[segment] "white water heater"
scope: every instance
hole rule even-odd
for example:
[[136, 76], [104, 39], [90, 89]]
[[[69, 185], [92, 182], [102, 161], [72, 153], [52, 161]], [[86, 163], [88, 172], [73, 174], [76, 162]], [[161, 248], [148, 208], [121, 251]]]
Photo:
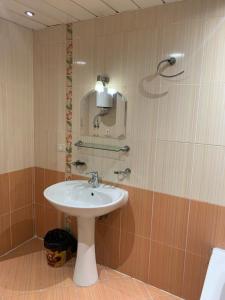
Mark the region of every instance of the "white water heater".
[[105, 87], [104, 86], [104, 91], [102, 92], [96, 92], [96, 106], [102, 108], [112, 108], [113, 104], [113, 99], [112, 95], [108, 93], [108, 89]]

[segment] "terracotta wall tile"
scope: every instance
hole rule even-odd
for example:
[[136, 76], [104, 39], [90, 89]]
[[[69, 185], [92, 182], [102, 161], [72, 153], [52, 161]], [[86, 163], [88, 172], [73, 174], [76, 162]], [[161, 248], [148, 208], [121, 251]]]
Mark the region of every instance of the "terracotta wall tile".
[[45, 233], [47, 233], [47, 231], [57, 228], [62, 228], [63, 226], [63, 213], [58, 210], [54, 208], [52, 208], [46, 207], [45, 212], [45, 218], [44, 223], [45, 221]]
[[[44, 197], [43, 194], [43, 189], [51, 185], [65, 180], [65, 173], [57, 171], [46, 169], [40, 168], [36, 168], [35, 173], [36, 177], [35, 186], [35, 202], [36, 204], [35, 209], [35, 213], [36, 235], [43, 237], [47, 232], [47, 231], [51, 230], [55, 228], [63, 228], [65, 224], [64, 223], [64, 214], [51, 205]], [[76, 223], [74, 219], [70, 225], [71, 229], [74, 234], [76, 233]], [[73, 218], [68, 218], [71, 219]]]
[[32, 238], [33, 234], [34, 234], [33, 227], [32, 206], [30, 205], [15, 211], [14, 212], [13, 211], [11, 215], [12, 229], [11, 227], [12, 233], [12, 246], [13, 248], [17, 246], [23, 242], [31, 238]]
[[35, 225], [36, 235], [39, 237], [44, 237], [45, 233], [45, 207], [42, 205], [36, 204], [35, 207]]
[[202, 256], [207, 256], [211, 253], [211, 249], [214, 245], [215, 234], [217, 218], [218, 211], [218, 207], [214, 205], [209, 204], [195, 201], [191, 201], [190, 210], [189, 224], [188, 228], [187, 245], [187, 250], [193, 253]]
[[85, 176], [78, 175], [76, 174], [72, 174], [72, 180], [87, 180], [87, 177]]
[[121, 232], [120, 255], [120, 264], [119, 271], [146, 282], [148, 279], [149, 260], [150, 246], [150, 240], [133, 234], [134, 233]]
[[10, 216], [9, 214], [5, 214], [7, 215], [0, 216], [0, 255], [4, 254], [5, 253], [11, 249], [11, 245], [10, 222]]
[[63, 172], [55, 171], [53, 170], [45, 169], [45, 187], [47, 187], [53, 184], [63, 181], [65, 181], [65, 173]]
[[[64, 229], [69, 231], [75, 237], [79, 236], [78, 235], [77, 226], [77, 217], [71, 215], [65, 214], [61, 212], [59, 218], [59, 222], [58, 227], [60, 227]], [[55, 211], [55, 208], [54, 209]]]
[[182, 250], [180, 250], [160, 244], [152, 241], [151, 244], [150, 265], [149, 272], [149, 283], [155, 286], [165, 290], [181, 297], [182, 286], [182, 282], [184, 269], [184, 262], [185, 252]]
[[112, 227], [106, 226], [105, 226], [104, 245], [104, 263], [105, 265], [115, 269], [117, 269], [119, 265], [119, 260], [120, 248], [119, 250], [120, 242], [120, 231], [117, 229]]
[[103, 264], [112, 268], [117, 269], [119, 266], [119, 255], [120, 251], [119, 247], [120, 243], [120, 231], [116, 228], [97, 223], [96, 226], [95, 234], [96, 242], [96, 258], [98, 263]]
[[209, 259], [204, 257], [197, 256], [187, 252], [185, 262], [184, 274], [184, 278], [182, 292], [182, 297], [187, 300], [199, 300], [202, 289], [204, 282], [205, 277], [207, 270]]
[[70, 223], [71, 229], [73, 236], [77, 237], [78, 236], [77, 229], [77, 218], [73, 216], [70, 216], [71, 223], [70, 221]]
[[9, 177], [8, 173], [4, 174], [1, 174], [0, 177], [0, 215], [11, 212], [10, 211], [10, 207], [9, 192]]
[[104, 264], [104, 253], [105, 235], [106, 227], [105, 225], [100, 223], [96, 223], [95, 232], [95, 245], [96, 259], [97, 263], [102, 264]]
[[11, 207], [11, 211], [21, 208], [28, 204], [32, 204], [33, 188], [33, 168], [27, 168], [29, 169], [25, 169], [9, 173], [10, 187], [10, 195]]
[[106, 215], [98, 217], [96, 220], [96, 223], [100, 223], [105, 225], [108, 226], [113, 227], [119, 230], [120, 230], [121, 224], [121, 209], [116, 209], [118, 210], [113, 211], [110, 213]]
[[164, 243], [173, 247], [178, 248], [185, 250], [186, 244], [187, 225], [188, 219], [189, 205], [189, 201], [186, 199], [159, 193], [154, 193], [154, 210], [152, 226], [152, 234], [151, 239]]
[[[57, 183], [63, 181], [65, 181], [65, 173], [53, 170], [45, 169], [45, 188], [49, 186]], [[55, 208], [47, 201], [46, 202], [46, 207], [53, 209]]]
[[216, 226], [215, 235], [214, 240], [213, 247], [216, 247], [225, 248], [225, 207], [219, 206], [218, 207], [218, 212]]
[[46, 200], [45, 199], [43, 195], [43, 193], [45, 186], [45, 169], [36, 167], [35, 170], [35, 203], [37, 203], [43, 205], [44, 205]]
[[131, 232], [144, 237], [148, 238], [150, 237], [151, 227], [152, 212], [153, 192], [146, 190], [141, 189], [128, 186], [124, 188], [129, 192], [129, 198], [128, 202], [125, 207], [121, 208], [121, 227], [123, 231]]

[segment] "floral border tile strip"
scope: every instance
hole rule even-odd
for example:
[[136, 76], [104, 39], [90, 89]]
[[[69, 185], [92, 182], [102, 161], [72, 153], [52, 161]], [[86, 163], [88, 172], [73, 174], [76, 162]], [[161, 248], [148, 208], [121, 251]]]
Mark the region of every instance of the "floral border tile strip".
[[72, 178], [71, 166], [72, 158], [72, 73], [73, 51], [72, 29], [72, 24], [67, 24], [66, 27], [66, 117], [66, 154], [65, 161], [66, 166], [65, 169], [65, 176], [66, 180], [71, 180]]

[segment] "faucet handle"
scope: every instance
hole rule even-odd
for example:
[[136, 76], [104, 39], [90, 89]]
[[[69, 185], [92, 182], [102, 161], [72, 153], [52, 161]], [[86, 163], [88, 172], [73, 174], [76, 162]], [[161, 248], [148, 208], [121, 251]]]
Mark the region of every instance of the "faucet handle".
[[88, 175], [94, 175], [98, 176], [98, 171], [91, 171], [84, 174]]
[[129, 168], [124, 169], [126, 170], [122, 170], [114, 171], [114, 174], [127, 176], [127, 175], [131, 174], [131, 169]]
[[86, 166], [86, 163], [84, 161], [76, 160], [77, 161], [73, 161], [71, 164], [77, 168], [77, 167], [82, 166]]

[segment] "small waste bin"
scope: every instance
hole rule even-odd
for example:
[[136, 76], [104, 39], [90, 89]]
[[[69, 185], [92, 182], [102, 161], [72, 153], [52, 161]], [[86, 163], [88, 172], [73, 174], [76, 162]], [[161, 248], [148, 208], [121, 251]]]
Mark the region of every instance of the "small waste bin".
[[68, 232], [62, 229], [53, 229], [55, 230], [48, 231], [44, 238], [44, 246], [46, 249], [46, 255], [48, 264], [53, 267], [58, 267], [62, 266], [65, 262], [71, 258], [76, 251], [77, 249], [77, 240]]

